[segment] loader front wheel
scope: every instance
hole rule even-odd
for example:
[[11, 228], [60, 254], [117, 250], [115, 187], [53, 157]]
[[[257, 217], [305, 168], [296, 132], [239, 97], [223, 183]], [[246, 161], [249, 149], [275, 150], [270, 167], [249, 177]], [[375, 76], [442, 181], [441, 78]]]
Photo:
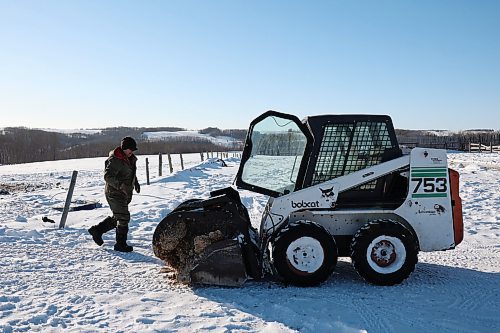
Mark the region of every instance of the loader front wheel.
[[285, 282], [299, 286], [311, 286], [319, 284], [328, 279], [332, 272], [337, 262], [338, 257], [336, 244], [334, 238], [322, 227], [312, 222], [306, 221], [287, 226], [279, 232], [273, 243], [273, 264], [276, 270]]
[[411, 232], [401, 224], [391, 220], [376, 220], [368, 223], [359, 229], [353, 238], [351, 244], [351, 257], [353, 266], [360, 276], [369, 282], [378, 285], [390, 285], [399, 284], [413, 272], [418, 259], [418, 246], [415, 238]]

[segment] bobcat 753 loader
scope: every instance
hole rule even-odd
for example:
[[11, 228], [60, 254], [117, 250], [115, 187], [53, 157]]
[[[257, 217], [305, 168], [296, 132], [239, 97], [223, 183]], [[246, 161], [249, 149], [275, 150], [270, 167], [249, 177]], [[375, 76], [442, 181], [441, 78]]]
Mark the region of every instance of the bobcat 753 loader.
[[308, 117], [301, 121], [295, 116], [269, 110], [254, 120], [248, 131], [241, 162], [236, 178], [236, 187], [270, 196], [262, 218], [259, 232], [251, 226], [249, 216], [236, 190], [231, 187], [212, 192], [210, 198], [188, 200], [177, 207], [158, 224], [153, 237], [154, 253], [177, 271], [178, 280], [190, 283], [238, 286], [250, 278], [256, 279], [271, 275], [287, 283], [302, 286], [316, 285], [328, 279], [333, 271], [339, 257], [350, 257], [355, 270], [367, 281], [380, 285], [392, 285], [402, 282], [416, 267], [418, 251], [435, 251], [452, 249], [463, 240], [463, 225], [458, 173], [448, 168], [446, 150], [415, 148], [407, 155], [402, 155], [390, 117], [379, 115], [324, 115]]

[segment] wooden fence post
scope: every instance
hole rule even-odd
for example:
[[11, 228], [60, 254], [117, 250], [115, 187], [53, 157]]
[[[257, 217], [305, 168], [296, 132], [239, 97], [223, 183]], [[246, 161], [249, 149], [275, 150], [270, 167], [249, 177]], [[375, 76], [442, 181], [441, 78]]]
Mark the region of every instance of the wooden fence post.
[[59, 230], [65, 227], [67, 216], [68, 213], [70, 208], [71, 200], [76, 182], [78, 171], [73, 171], [69, 189], [68, 192], [65, 204], [61, 218], [59, 226]]
[[201, 162], [205, 161], [204, 160], [204, 155], [202, 151], [200, 154], [201, 158]]
[[163, 154], [159, 153], [159, 169], [158, 173], [161, 178], [162, 175], [162, 155]]
[[182, 170], [184, 170], [184, 166], [183, 157], [181, 153], [180, 155], [181, 169]]
[[150, 185], [149, 167], [149, 162], [147, 157], [146, 159], [146, 173], [147, 181], [147, 185]]
[[173, 169], [171, 157], [170, 153], [168, 153], [168, 159], [170, 171], [170, 173], [173, 173]]

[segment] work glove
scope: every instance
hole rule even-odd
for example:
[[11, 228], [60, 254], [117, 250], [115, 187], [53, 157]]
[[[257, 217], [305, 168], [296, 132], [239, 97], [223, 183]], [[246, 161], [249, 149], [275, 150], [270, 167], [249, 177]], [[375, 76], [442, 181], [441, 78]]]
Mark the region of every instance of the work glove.
[[138, 193], [140, 193], [140, 185], [136, 177], [135, 181], [134, 186], [135, 191]]

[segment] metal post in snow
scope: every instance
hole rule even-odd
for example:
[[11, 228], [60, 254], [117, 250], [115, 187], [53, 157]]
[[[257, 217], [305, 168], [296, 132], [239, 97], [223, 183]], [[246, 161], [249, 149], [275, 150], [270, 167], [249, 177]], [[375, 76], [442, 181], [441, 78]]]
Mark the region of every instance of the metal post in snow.
[[59, 226], [59, 229], [63, 229], [65, 226], [66, 221], [68, 212], [70, 208], [71, 200], [76, 182], [78, 171], [73, 171], [69, 189], [68, 188], [68, 192], [65, 204], [61, 218]]
[[159, 177], [163, 176], [162, 175], [162, 155], [163, 154], [159, 153], [159, 169], [158, 174], [159, 172]]
[[146, 159], [146, 173], [147, 181], [147, 185], [150, 185], [149, 167], [149, 161], [147, 157]]
[[184, 170], [184, 166], [183, 157], [181, 153], [180, 155], [181, 169], [182, 170]]
[[170, 153], [168, 153], [168, 159], [170, 171], [170, 173], [173, 173], [173, 168], [172, 161]]

